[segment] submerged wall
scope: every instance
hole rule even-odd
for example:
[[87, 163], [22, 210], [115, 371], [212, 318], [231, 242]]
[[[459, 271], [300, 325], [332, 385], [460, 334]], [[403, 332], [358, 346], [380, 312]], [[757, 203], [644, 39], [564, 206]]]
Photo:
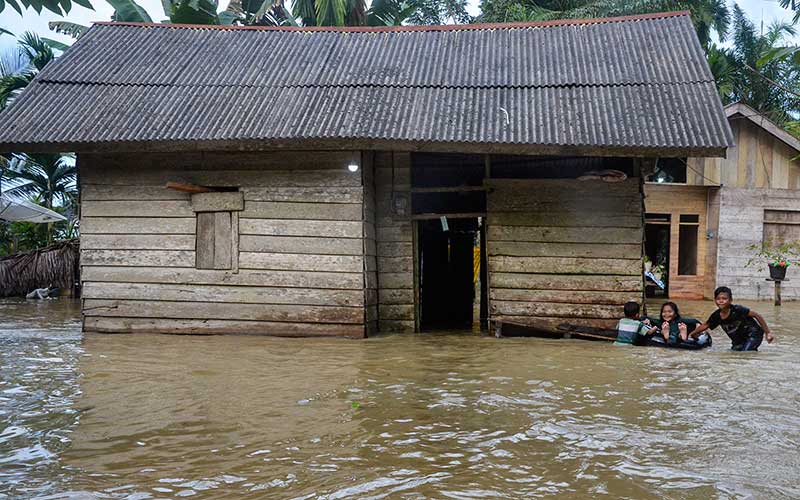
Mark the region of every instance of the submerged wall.
[[642, 267], [643, 215], [639, 178], [630, 178], [622, 183], [608, 183], [597, 180], [583, 182], [573, 179], [491, 180], [488, 196], [487, 237], [491, 320], [520, 324], [553, 331], [563, 324], [612, 329], [622, 314], [622, 305], [629, 300], [641, 302], [643, 295]]
[[[374, 268], [364, 256], [372, 252], [371, 224], [365, 223], [363, 168], [354, 173], [347, 170], [349, 162], [362, 163], [359, 152], [278, 152], [274, 153], [227, 153], [80, 155], [78, 160], [82, 193], [81, 250], [85, 332], [240, 333], [303, 336], [325, 335], [363, 337], [370, 321], [364, 305], [375, 303], [365, 286], [365, 273]], [[232, 236], [234, 269], [199, 269], [198, 252], [202, 252], [198, 208], [189, 193], [164, 188], [167, 182], [182, 182], [241, 191], [244, 204], [225, 218], [226, 226], [215, 226], [218, 258], [221, 238]]]

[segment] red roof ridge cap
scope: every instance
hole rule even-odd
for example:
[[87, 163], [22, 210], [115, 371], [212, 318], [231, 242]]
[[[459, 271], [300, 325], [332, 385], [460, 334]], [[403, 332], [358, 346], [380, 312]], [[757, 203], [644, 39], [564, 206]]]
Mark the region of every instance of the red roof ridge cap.
[[93, 25], [173, 28], [208, 30], [279, 31], [316, 32], [405, 32], [428, 31], [461, 31], [528, 28], [624, 22], [686, 16], [690, 16], [689, 10], [612, 17], [577, 19], [566, 19], [546, 21], [503, 23], [486, 23], [442, 25], [384, 26], [357, 26], [349, 27], [327, 26], [306, 26], [302, 27], [286, 26], [238, 26], [216, 25], [181, 24], [134, 22], [100, 21], [94, 22]]

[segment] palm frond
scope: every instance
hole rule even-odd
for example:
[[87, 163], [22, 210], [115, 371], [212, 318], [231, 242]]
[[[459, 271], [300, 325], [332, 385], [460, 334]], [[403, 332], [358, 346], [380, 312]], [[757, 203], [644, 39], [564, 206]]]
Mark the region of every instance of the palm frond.
[[64, 21], [54, 21], [48, 23], [49, 29], [58, 33], [70, 36], [75, 39], [77, 39], [85, 33], [89, 28], [86, 26], [75, 23]]

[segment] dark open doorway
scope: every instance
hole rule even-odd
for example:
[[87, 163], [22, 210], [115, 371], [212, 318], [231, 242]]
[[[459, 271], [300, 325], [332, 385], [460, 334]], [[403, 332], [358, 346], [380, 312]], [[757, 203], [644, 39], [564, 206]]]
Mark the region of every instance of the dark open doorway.
[[[646, 297], [669, 297], [669, 275], [671, 227], [671, 216], [667, 214], [655, 214], [647, 213], [646, 217], [645, 234], [645, 268], [651, 273], [651, 277], [646, 277], [645, 281], [646, 285]], [[663, 290], [659, 285], [659, 281], [663, 286]]]
[[478, 218], [447, 218], [446, 220], [436, 219], [418, 221], [420, 326], [421, 330], [444, 329], [470, 329], [475, 321], [481, 317], [475, 305], [486, 301], [476, 300], [484, 288], [479, 271], [481, 263], [480, 236], [481, 230]]

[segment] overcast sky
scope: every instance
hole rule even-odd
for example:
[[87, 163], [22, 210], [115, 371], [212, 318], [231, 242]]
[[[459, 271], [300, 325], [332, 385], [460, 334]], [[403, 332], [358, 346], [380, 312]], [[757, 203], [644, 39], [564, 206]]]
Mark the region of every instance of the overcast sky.
[[[22, 17], [6, 3], [6, 7], [0, 15], [0, 27], [8, 30], [17, 35], [25, 31], [33, 31], [42, 36], [51, 38], [70, 43], [70, 38], [53, 32], [48, 29], [48, 21], [65, 20], [81, 24], [88, 25], [95, 21], [109, 21], [114, 9], [104, 0], [90, 0], [95, 10], [89, 10], [74, 4], [71, 12], [64, 18], [46, 11], [38, 15], [31, 9], [27, 10]], [[757, 25], [763, 20], [765, 25], [776, 19], [791, 21], [792, 16], [788, 10], [781, 8], [776, 0], [738, 0], [738, 4]], [[165, 18], [161, 0], [138, 0], [139, 4], [143, 6], [156, 22]], [[15, 40], [11, 37], [6, 35], [0, 35], [0, 49], [6, 49], [14, 44]], [[471, 15], [477, 15], [479, 11], [478, 6], [479, 0], [470, 0], [469, 7]], [[225, 4], [226, 0], [221, 0], [220, 4]], [[800, 44], [800, 37], [796, 38]]]

